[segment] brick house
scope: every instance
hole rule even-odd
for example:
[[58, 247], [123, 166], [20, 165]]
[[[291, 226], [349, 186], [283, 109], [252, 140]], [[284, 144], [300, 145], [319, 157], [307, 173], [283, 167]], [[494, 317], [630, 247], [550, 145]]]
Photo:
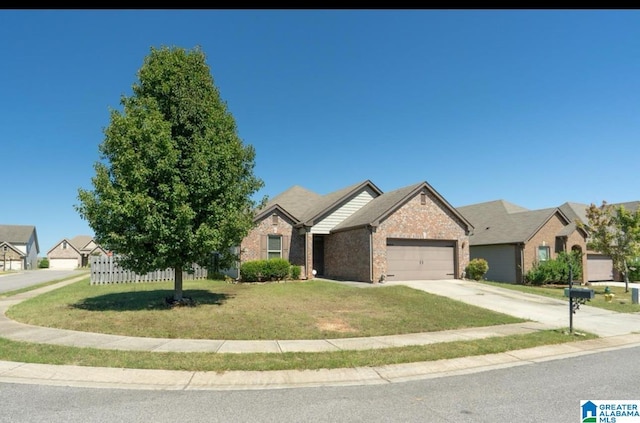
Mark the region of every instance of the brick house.
[[[470, 259], [483, 258], [488, 261], [489, 269], [485, 277], [488, 280], [523, 284], [525, 275], [538, 262], [555, 258], [559, 252], [577, 250], [582, 253], [586, 252], [587, 233], [559, 208], [551, 208], [536, 210], [530, 210], [502, 200], [498, 200], [456, 208], [456, 209], [474, 225], [474, 231], [470, 238]], [[588, 281], [587, 255], [583, 254], [582, 265], [583, 269], [582, 282]]]
[[49, 260], [49, 269], [73, 269], [89, 266], [89, 256], [94, 255], [106, 255], [106, 251], [94, 241], [93, 237], [89, 235], [79, 235], [70, 239], [64, 238], [57, 243], [48, 251], [47, 256]]
[[[586, 258], [588, 277], [588, 281], [623, 281], [623, 275], [613, 268], [613, 261], [610, 256], [605, 255], [599, 252], [587, 249], [586, 254]], [[567, 217], [574, 221], [579, 221], [585, 225], [588, 225], [588, 219], [586, 214], [589, 204], [570, 202], [566, 202], [559, 207]], [[611, 203], [612, 206], [617, 207], [621, 206], [630, 211], [634, 212], [640, 208], [640, 201], [632, 201], [621, 203]]]
[[299, 186], [294, 186], [270, 200], [254, 217], [255, 226], [243, 240], [239, 248], [240, 262], [277, 257], [285, 258], [302, 269], [301, 277], [307, 279], [316, 275], [334, 279], [360, 281], [374, 283], [386, 280], [451, 279], [461, 277], [469, 259], [469, 237], [472, 225], [432, 187], [425, 181], [393, 191], [384, 193], [370, 181], [366, 180], [326, 195], [320, 195]]

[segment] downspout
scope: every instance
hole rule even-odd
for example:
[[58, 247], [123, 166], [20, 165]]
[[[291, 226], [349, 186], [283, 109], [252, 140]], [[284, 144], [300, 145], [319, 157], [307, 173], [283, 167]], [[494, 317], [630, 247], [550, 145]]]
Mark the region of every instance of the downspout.
[[370, 283], [374, 283], [374, 278], [373, 271], [374, 273], [373, 264], [374, 257], [373, 252], [373, 227], [369, 225], [368, 227], [369, 231], [369, 243], [370, 261], [369, 265], [370, 269]]
[[305, 279], [309, 280], [311, 278], [309, 277], [311, 270], [309, 265], [308, 248], [308, 233], [307, 228], [304, 228], [304, 251], [305, 273]]
[[524, 278], [525, 274], [524, 267], [524, 244], [520, 243], [522, 244], [519, 244], [520, 262], [519, 266], [520, 270], [520, 276], [519, 274], [520, 279], [519, 283], [523, 285], [525, 281]]

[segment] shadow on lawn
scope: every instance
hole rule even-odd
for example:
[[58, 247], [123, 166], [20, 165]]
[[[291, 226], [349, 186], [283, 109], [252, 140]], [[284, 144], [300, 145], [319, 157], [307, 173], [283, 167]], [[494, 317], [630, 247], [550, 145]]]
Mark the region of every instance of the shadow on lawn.
[[[69, 306], [73, 308], [91, 311], [124, 311], [173, 309], [176, 306], [167, 300], [173, 297], [174, 290], [155, 290], [153, 291], [142, 291], [110, 294], [87, 298]], [[223, 305], [231, 296], [227, 294], [221, 294], [215, 293], [205, 290], [184, 290], [183, 297], [190, 300], [190, 306], [207, 305]]]

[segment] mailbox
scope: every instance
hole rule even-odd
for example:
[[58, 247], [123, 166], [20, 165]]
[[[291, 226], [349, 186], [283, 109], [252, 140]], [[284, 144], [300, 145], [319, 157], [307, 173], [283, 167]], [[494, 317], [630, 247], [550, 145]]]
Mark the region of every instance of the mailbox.
[[565, 288], [565, 296], [569, 296], [573, 298], [588, 299], [590, 299], [589, 300], [594, 298], [594, 291], [593, 289], [583, 288]]

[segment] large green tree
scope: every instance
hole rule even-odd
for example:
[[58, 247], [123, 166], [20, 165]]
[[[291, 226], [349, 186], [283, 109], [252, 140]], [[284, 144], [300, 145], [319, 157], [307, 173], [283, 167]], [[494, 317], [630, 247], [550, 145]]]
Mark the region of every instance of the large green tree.
[[634, 212], [626, 209], [623, 205], [610, 205], [604, 200], [600, 206], [592, 204], [587, 208], [588, 228], [589, 236], [588, 247], [611, 257], [613, 262], [613, 267], [623, 275], [625, 284], [625, 291], [628, 292], [629, 286], [629, 263], [635, 260], [640, 254], [640, 208]]
[[96, 174], [92, 179], [93, 190], [79, 189], [77, 210], [95, 232], [96, 241], [119, 256], [119, 261], [124, 268], [140, 273], [169, 268], [175, 269], [174, 301], [183, 300], [183, 272], [191, 269], [193, 264], [208, 265], [214, 252], [221, 253], [222, 263], [230, 263], [232, 247], [238, 245], [251, 227], [255, 203], [251, 198], [264, 184], [254, 173], [255, 149], [250, 145], [245, 145], [238, 135], [235, 120], [220, 97], [205, 56], [199, 47], [191, 49], [162, 47], [152, 48], [138, 72], [132, 96], [121, 96], [122, 111], [110, 110], [110, 125], [104, 130], [105, 138], [99, 147], [100, 159], [94, 166]]

